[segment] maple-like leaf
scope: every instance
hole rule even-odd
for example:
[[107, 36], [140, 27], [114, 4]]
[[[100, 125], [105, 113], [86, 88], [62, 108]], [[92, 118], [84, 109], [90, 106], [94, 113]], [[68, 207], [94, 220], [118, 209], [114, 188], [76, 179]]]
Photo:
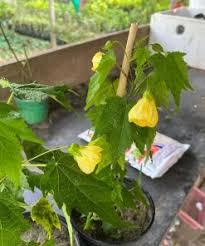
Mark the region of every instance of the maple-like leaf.
[[43, 197], [32, 207], [31, 214], [31, 216], [32, 220], [36, 222], [37, 224], [41, 225], [48, 234], [48, 239], [50, 239], [55, 228], [60, 230], [61, 228], [61, 226], [60, 221], [58, 216], [54, 211], [51, 205], [47, 199]]
[[[155, 75], [156, 75], [159, 81], [163, 81], [165, 82], [167, 87], [171, 93], [174, 99], [177, 108], [179, 107], [181, 94], [183, 90], [192, 90], [192, 87], [189, 81], [188, 73], [188, 69], [186, 63], [185, 63], [183, 58], [185, 54], [180, 52], [168, 52], [167, 54], [157, 53], [153, 55], [150, 59], [151, 62], [153, 66]], [[165, 91], [161, 91], [162, 94]]]
[[94, 138], [102, 136], [106, 136], [106, 141], [112, 146], [111, 153], [112, 151], [113, 160], [117, 161], [124, 154], [126, 149], [130, 147], [132, 143], [132, 132], [131, 125], [128, 121], [128, 114], [130, 107], [127, 103], [125, 99], [116, 96], [108, 99], [105, 105], [100, 106], [95, 108], [91, 113], [87, 113], [91, 120], [95, 129], [95, 133]]
[[18, 203], [15, 199], [10, 192], [4, 191], [0, 193], [0, 245], [3, 246], [11, 246], [24, 245], [24, 244], [21, 239], [21, 237], [22, 233], [26, 231], [29, 227], [29, 226], [28, 222], [24, 219], [23, 214], [23, 209], [19, 207]]
[[116, 58], [112, 45], [105, 45], [104, 50], [105, 48], [105, 52], [95, 74], [91, 77], [89, 84], [88, 92], [86, 100], [86, 105], [85, 110], [89, 109], [90, 107], [94, 105], [98, 105], [105, 101], [105, 99], [115, 94], [115, 90], [114, 88], [116, 83], [112, 83], [108, 78], [108, 76], [115, 65], [116, 63]]
[[129, 226], [130, 224], [123, 221], [118, 215], [114, 207], [112, 196], [112, 189], [109, 185], [104, 182], [99, 180], [91, 175], [87, 175], [81, 172], [73, 158], [67, 154], [60, 151], [55, 151], [52, 158], [48, 160], [48, 163], [43, 175], [34, 175], [30, 173], [26, 175], [28, 175], [28, 180], [31, 186], [38, 186], [44, 193], [49, 192], [53, 193], [55, 200], [60, 208], [65, 203], [69, 212], [71, 212], [73, 208], [78, 210], [82, 213], [86, 215], [90, 212], [96, 213], [101, 219], [106, 221], [116, 227]]
[[26, 140], [38, 143], [43, 143], [43, 141], [37, 137], [21, 118], [16, 117], [16, 112], [14, 108], [4, 103], [0, 103], [0, 177], [8, 177], [11, 181], [15, 183], [15, 185], [19, 185], [20, 181], [21, 169], [22, 161], [23, 157], [22, 152], [23, 151], [21, 143], [22, 140]]

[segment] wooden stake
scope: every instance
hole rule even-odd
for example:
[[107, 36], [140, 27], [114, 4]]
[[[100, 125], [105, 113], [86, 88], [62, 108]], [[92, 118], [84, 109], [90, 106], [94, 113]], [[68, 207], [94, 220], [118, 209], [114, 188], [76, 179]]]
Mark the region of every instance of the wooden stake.
[[117, 96], [123, 97], [126, 93], [126, 91], [127, 81], [130, 69], [130, 62], [132, 54], [133, 47], [135, 42], [136, 36], [138, 30], [138, 26], [136, 23], [132, 23], [130, 27], [127, 43], [126, 48], [122, 65], [122, 69], [120, 75], [119, 83], [117, 91]]
[[50, 33], [51, 43], [51, 47], [54, 48], [57, 46], [56, 38], [56, 34], [55, 30], [56, 26], [55, 9], [54, 4], [54, 0], [49, 0], [49, 9], [50, 25], [50, 29], [51, 29]]

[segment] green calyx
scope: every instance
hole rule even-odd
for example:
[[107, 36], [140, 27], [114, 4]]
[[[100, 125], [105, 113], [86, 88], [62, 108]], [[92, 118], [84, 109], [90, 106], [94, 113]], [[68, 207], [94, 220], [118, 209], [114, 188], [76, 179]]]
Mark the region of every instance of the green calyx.
[[149, 90], [146, 90], [143, 95], [143, 98], [146, 98], [150, 101], [154, 100], [154, 98], [152, 94]]

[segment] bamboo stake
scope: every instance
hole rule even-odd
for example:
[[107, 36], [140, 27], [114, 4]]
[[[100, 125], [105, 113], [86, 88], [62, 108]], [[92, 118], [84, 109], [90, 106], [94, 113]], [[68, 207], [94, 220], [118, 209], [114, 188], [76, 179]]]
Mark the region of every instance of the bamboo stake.
[[132, 23], [130, 27], [127, 43], [125, 52], [120, 75], [119, 83], [117, 91], [117, 96], [123, 97], [126, 93], [126, 91], [127, 81], [130, 69], [130, 62], [132, 54], [133, 47], [135, 42], [136, 36], [138, 30], [138, 26], [136, 23]]

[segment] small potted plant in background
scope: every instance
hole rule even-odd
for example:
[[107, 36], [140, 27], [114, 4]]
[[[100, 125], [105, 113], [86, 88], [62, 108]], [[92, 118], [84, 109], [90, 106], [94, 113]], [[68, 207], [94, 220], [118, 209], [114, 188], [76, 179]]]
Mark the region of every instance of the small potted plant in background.
[[27, 84], [21, 84], [11, 83], [5, 79], [0, 79], [0, 86], [3, 88], [10, 88], [11, 94], [7, 102], [10, 103], [13, 97], [17, 106], [20, 110], [22, 116], [28, 124], [36, 124], [44, 122], [47, 118], [48, 114], [48, 98], [51, 98], [60, 104], [67, 109], [70, 110], [72, 109], [71, 105], [69, 101], [66, 97], [66, 93], [75, 93], [69, 86], [65, 85], [52, 86], [41, 84], [35, 82]]
[[7, 44], [10, 51], [13, 55], [17, 63], [22, 76], [22, 81], [19, 83], [13, 83], [4, 78], [0, 79], [0, 86], [10, 90], [11, 94], [8, 100], [8, 104], [12, 101], [13, 97], [17, 106], [20, 110], [22, 116], [28, 124], [38, 124], [43, 122], [47, 119], [48, 113], [48, 97], [53, 99], [67, 109], [71, 111], [71, 105], [67, 97], [66, 98], [66, 93], [72, 93], [76, 94], [69, 86], [65, 85], [49, 86], [50, 85], [41, 84], [36, 81], [33, 81], [32, 71], [25, 46], [23, 46], [24, 53], [25, 57], [25, 60], [20, 60], [12, 46], [10, 41], [7, 36], [5, 32], [2, 24], [0, 22], [0, 29], [4, 38], [4, 39]]

